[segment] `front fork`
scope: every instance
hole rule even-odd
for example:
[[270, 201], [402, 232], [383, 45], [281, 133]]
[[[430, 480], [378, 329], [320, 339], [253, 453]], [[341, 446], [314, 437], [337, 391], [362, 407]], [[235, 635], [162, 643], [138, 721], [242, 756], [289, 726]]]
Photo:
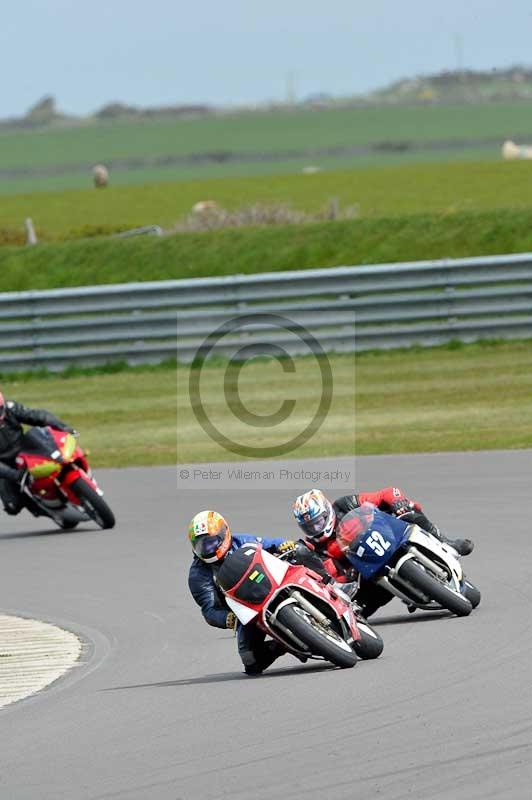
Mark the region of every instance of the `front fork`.
[[70, 489], [71, 484], [79, 478], [86, 480], [99, 495], [103, 494], [92, 477], [91, 473], [86, 471], [78, 465], [69, 465], [69, 469], [62, 472], [61, 478], [56, 481], [61, 492], [66, 496], [67, 500], [77, 506], [80, 505], [78, 496]]

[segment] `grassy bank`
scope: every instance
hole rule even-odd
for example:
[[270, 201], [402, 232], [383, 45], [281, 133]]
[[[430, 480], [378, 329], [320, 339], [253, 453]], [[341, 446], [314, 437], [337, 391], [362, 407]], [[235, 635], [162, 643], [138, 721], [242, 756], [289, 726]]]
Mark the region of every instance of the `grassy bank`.
[[339, 221], [291, 226], [234, 229], [203, 233], [186, 233], [164, 238], [147, 237], [134, 240], [98, 239], [29, 248], [0, 247], [0, 291], [16, 291], [139, 281], [227, 275], [346, 265], [459, 257], [532, 251], [532, 210], [472, 212]]
[[[323, 426], [309, 442], [286, 457], [292, 458], [356, 453], [361, 454], [532, 447], [532, 341], [401, 351], [330, 357], [334, 384], [332, 406]], [[176, 368], [128, 370], [117, 374], [97, 374], [71, 377], [3, 379], [2, 388], [7, 395], [33, 406], [47, 406], [81, 430], [81, 444], [92, 449], [91, 460], [97, 466], [153, 465], [203, 461], [225, 461], [240, 458], [211, 441], [199, 426], [192, 412], [188, 391], [188, 368]], [[255, 446], [275, 446], [296, 434], [307, 424], [319, 403], [320, 385], [314, 361], [297, 358], [295, 374], [284, 374], [277, 363], [249, 363], [240, 374], [241, 400], [254, 414], [268, 414], [278, 409], [284, 398], [298, 398], [293, 414], [279, 427], [254, 429], [237, 421], [225, 405], [223, 387], [224, 365], [205, 367], [201, 378], [201, 392], [208, 414], [226, 435]]]

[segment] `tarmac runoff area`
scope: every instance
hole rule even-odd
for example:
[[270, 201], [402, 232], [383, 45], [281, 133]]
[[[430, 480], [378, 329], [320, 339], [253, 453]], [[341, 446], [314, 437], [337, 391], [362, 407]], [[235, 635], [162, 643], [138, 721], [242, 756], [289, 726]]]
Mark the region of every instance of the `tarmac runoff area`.
[[77, 663], [82, 651], [82, 643], [77, 636], [54, 625], [36, 620], [7, 615], [0, 615], [0, 708], [33, 695], [42, 690], [61, 677]]
[[[225, 514], [235, 532], [291, 538], [299, 534], [291, 510], [294, 497], [314, 485], [308, 480], [233, 479], [228, 470], [249, 470], [247, 463], [214, 464], [221, 480], [186, 479], [178, 474], [186, 466], [100, 470], [98, 477], [119, 523], [109, 532], [87, 523], [72, 531], [59, 530], [50, 520], [23, 515], [0, 519], [3, 613], [48, 620], [80, 634], [83, 649], [75, 667], [42, 692], [0, 710], [6, 730], [0, 750], [0, 800], [270, 800], [281, 796], [285, 800], [358, 800], [532, 800], [532, 696], [530, 674], [532, 659], [532, 538], [529, 518], [532, 450], [517, 450], [267, 462], [276, 479], [282, 470], [311, 472], [329, 497], [398, 483], [448, 535], [473, 538], [476, 550], [462, 561], [469, 577], [482, 593], [481, 606], [465, 619], [439, 612], [409, 612], [395, 599], [372, 618], [385, 643], [383, 656], [344, 670], [311, 661], [303, 664], [287, 654], [256, 679], [244, 676], [233, 633], [205, 624], [186, 584], [192, 555], [186, 531], [192, 514], [209, 507]], [[337, 469], [344, 477], [327, 482], [326, 473]], [[9, 652], [0, 627], [0, 654]]]

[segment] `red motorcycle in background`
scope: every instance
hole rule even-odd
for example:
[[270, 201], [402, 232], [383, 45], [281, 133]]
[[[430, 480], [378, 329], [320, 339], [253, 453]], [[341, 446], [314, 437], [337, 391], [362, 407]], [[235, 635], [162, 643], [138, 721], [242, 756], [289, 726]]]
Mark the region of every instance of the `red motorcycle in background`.
[[216, 575], [216, 582], [224, 594], [227, 604], [243, 626], [253, 622], [269, 635], [280, 642], [295, 656], [329, 661], [337, 666], [345, 668], [354, 666], [358, 656], [366, 659], [378, 657], [384, 648], [382, 638], [362, 619], [358, 619], [353, 606], [346, 595], [323, 583], [320, 577], [307, 567], [290, 564], [270, 554], [257, 543], [250, 543], [242, 546], [227, 556]]
[[77, 524], [90, 519], [103, 529], [113, 528], [115, 521], [114, 514], [103, 498], [103, 494], [93, 477], [85, 454], [78, 444], [74, 435], [48, 426], [31, 428], [24, 434], [21, 450], [16, 459], [17, 469], [26, 469], [20, 482], [26, 508], [35, 516], [47, 516], [63, 529], [67, 530], [75, 528]]

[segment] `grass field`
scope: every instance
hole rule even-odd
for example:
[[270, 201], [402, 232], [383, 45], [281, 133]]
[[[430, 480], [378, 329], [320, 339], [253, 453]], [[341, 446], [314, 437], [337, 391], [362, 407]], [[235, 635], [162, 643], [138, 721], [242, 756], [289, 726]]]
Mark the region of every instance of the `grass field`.
[[[310, 442], [290, 455], [290, 459], [323, 455], [364, 454], [532, 447], [532, 341], [363, 354], [331, 357], [334, 387], [332, 407], [324, 425]], [[198, 426], [191, 409], [188, 391], [188, 368], [176, 368], [138, 369], [112, 374], [69, 377], [4, 379], [2, 387], [6, 395], [31, 405], [48, 407], [80, 429], [82, 445], [91, 449], [91, 460], [95, 466], [121, 466], [224, 461], [238, 458], [211, 441]], [[296, 375], [283, 377], [278, 363], [250, 363], [241, 374], [241, 398], [250, 411], [261, 415], [278, 409], [283, 397], [297, 397], [296, 409], [283, 428], [252, 429], [237, 422], [224, 404], [222, 386], [225, 366], [206, 366], [202, 376], [202, 392], [209, 414], [224, 433], [255, 445], [275, 445], [305, 425], [319, 402], [320, 381], [308, 379], [316, 367], [306, 359], [296, 359]]]
[[[111, 183], [113, 188], [138, 187], [140, 191], [148, 184], [172, 184], [237, 178], [241, 177], [258, 179], [271, 176], [301, 175], [304, 168], [311, 164], [326, 173], [341, 170], [357, 170], [380, 167], [430, 163], [458, 163], [474, 161], [500, 161], [500, 147], [494, 145], [469, 147], [462, 149], [455, 148], [394, 153], [383, 152], [354, 156], [330, 156], [289, 158], [275, 161], [235, 161], [216, 163], [175, 166], [146, 166], [113, 172]], [[13, 197], [19, 194], [29, 194], [84, 190], [94, 193], [91, 170], [84, 166], [76, 171], [38, 178], [30, 175], [14, 178], [0, 177], [0, 196]]]
[[[117, 163], [112, 175], [114, 184], [152, 182], [157, 180], [242, 174], [270, 174], [301, 169], [302, 163], [315, 162], [326, 168], [350, 165], [384, 163], [381, 155], [361, 161], [356, 157], [335, 161], [334, 157], [322, 155], [316, 160], [310, 153], [317, 150], [363, 146], [378, 142], [479, 142], [493, 140], [493, 144], [484, 153], [494, 159], [500, 157], [500, 145], [507, 137], [527, 142], [532, 136], [532, 108], [525, 103], [475, 105], [391, 107], [348, 109], [306, 110], [220, 116], [197, 119], [90, 125], [79, 127], [0, 133], [0, 172], [8, 170], [34, 170], [30, 179], [22, 174], [10, 177], [6, 173], [0, 183], [0, 192], [18, 192], [38, 189], [81, 188], [88, 185], [91, 165], [98, 162]], [[142, 160], [231, 150], [242, 155], [242, 161], [229, 164], [168, 165], [165, 169], [143, 166]], [[257, 152], [278, 154], [280, 160], [265, 164], [246, 163], [246, 155]], [[468, 145], [446, 154], [442, 152], [431, 157], [437, 159], [472, 157]], [[395, 161], [413, 158], [423, 160], [427, 156], [421, 152], [413, 156], [409, 154], [386, 157]], [[289, 154], [296, 151], [308, 153], [295, 161]]]
[[337, 198], [340, 208], [356, 206], [359, 218], [397, 216], [431, 212], [440, 214], [510, 208], [526, 208], [532, 206], [532, 162], [468, 163], [411, 165], [319, 173], [314, 175], [288, 175], [232, 178], [111, 188], [98, 192], [94, 190], [34, 193], [30, 195], [0, 196], [0, 241], [23, 240], [23, 220], [32, 217], [42, 240], [70, 239], [148, 224], [158, 224], [168, 229], [189, 212], [193, 204], [200, 199], [213, 199], [225, 208], [234, 209], [259, 202], [267, 204], [286, 204], [296, 209], [315, 213], [325, 208], [332, 197]]

